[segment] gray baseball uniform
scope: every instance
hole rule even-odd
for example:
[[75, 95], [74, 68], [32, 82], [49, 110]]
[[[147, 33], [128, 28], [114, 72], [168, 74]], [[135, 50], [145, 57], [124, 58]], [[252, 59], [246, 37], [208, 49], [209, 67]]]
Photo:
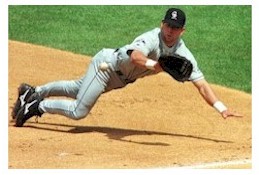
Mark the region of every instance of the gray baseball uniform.
[[[195, 81], [205, 78], [199, 69], [196, 61], [193, 55], [185, 45], [182, 39], [179, 39], [177, 43], [173, 47], [169, 48], [164, 44], [160, 36], [160, 28], [156, 28], [139, 36], [130, 44], [115, 50], [116, 49], [103, 49], [93, 57], [92, 61], [84, 77], [78, 80], [68, 81], [60, 81], [49, 83], [45, 85], [36, 87], [36, 91], [43, 97], [58, 96], [66, 96], [76, 99], [74, 100], [66, 100], [46, 99], [41, 102], [39, 106], [39, 111], [55, 114], [60, 114], [76, 120], [86, 117], [97, 100], [102, 93], [115, 89], [123, 87], [139, 78], [149, 75], [155, 74], [154, 70], [145, 69], [138, 67], [131, 62], [130, 58], [127, 54], [127, 50], [139, 50], [146, 56], [149, 58], [157, 61], [160, 55], [171, 55], [175, 53], [185, 57], [193, 63], [193, 71], [189, 80], [191, 81]], [[99, 67], [102, 62], [107, 62], [110, 68], [106, 71], [99, 70]]]

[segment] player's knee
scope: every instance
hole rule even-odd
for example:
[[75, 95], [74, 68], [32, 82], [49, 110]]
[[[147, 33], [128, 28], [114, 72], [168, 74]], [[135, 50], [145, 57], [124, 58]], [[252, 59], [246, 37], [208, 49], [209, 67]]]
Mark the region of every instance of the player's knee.
[[87, 116], [89, 112], [89, 110], [87, 109], [75, 109], [72, 113], [74, 121], [75, 120], [79, 120], [84, 118], [87, 117]]

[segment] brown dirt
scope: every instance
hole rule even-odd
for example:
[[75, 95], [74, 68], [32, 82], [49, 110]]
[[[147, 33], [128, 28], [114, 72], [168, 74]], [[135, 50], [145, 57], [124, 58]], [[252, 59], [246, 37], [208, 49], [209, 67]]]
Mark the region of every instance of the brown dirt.
[[[9, 168], [81, 168], [85, 169], [92, 168], [148, 168], [189, 166], [195, 164], [236, 160], [251, 159], [252, 136], [251, 131], [251, 95], [246, 93], [215, 85], [211, 85], [215, 92], [230, 108], [235, 109], [246, 116], [242, 118], [232, 118], [225, 120], [212, 108], [208, 106], [191, 83], [180, 84], [173, 80], [167, 75], [163, 73], [141, 79], [123, 89], [115, 90], [101, 96], [88, 117], [79, 121], [74, 121], [63, 116], [44, 114], [37, 124], [33, 117], [21, 128], [16, 128], [11, 120], [11, 112], [13, 104], [17, 97], [17, 88], [21, 82], [26, 82], [33, 85], [40, 85], [51, 81], [67, 79], [77, 79], [85, 73], [90, 60], [85, 56], [43, 47], [9, 40], [9, 120]], [[237, 168], [251, 168], [251, 164], [244, 166], [233, 166]]]

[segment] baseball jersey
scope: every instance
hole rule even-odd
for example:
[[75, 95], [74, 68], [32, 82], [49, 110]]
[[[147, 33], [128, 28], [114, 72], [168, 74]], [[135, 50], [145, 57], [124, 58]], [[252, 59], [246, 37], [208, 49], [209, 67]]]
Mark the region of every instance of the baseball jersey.
[[149, 75], [155, 74], [155, 72], [151, 70], [138, 67], [132, 63], [131, 63], [129, 55], [127, 54], [127, 50], [136, 50], [141, 51], [144, 55], [150, 59], [157, 61], [161, 55], [170, 55], [177, 54], [182, 56], [191, 61], [193, 65], [193, 71], [189, 79], [191, 81], [196, 81], [204, 78], [204, 75], [198, 67], [197, 61], [195, 59], [193, 55], [190, 51], [186, 46], [183, 40], [180, 38], [173, 47], [167, 47], [162, 40], [160, 34], [161, 30], [160, 28], [156, 28], [143, 34], [134, 39], [134, 40], [131, 44], [121, 47], [118, 51], [118, 65], [121, 72], [130, 80], [135, 80], [142, 77]]

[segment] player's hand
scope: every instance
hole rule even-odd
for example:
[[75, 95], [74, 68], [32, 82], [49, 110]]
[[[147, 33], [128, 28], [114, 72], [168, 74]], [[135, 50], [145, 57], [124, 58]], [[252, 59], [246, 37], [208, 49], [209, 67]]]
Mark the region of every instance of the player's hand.
[[245, 117], [243, 115], [236, 112], [232, 111], [228, 109], [228, 110], [223, 111], [221, 114], [224, 119], [226, 119], [230, 117], [235, 117], [240, 118]]
[[159, 63], [157, 62], [154, 67], [155, 68], [155, 72], [158, 73], [163, 71], [163, 70]]

